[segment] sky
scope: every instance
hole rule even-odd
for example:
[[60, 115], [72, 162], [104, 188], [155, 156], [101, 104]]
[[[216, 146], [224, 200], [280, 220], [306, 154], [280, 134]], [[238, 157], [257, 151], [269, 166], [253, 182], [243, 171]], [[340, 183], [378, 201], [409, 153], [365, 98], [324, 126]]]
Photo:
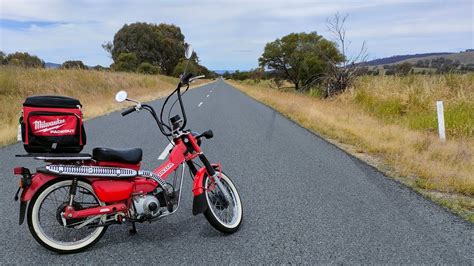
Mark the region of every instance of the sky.
[[247, 0], [202, 0], [198, 1], [184, 0], [155, 0], [151, 1], [123, 0], [104, 1], [98, 0], [0, 0], [0, 50], [7, 53], [19, 51], [36, 55], [48, 62], [61, 63], [67, 60], [81, 60], [89, 66], [99, 65], [108, 66], [112, 63], [110, 56], [102, 49], [101, 44], [112, 40], [115, 33], [125, 24], [139, 22], [175, 24], [180, 27], [186, 38], [186, 42], [192, 44], [203, 65], [213, 70], [248, 70], [258, 66], [258, 57], [262, 54], [265, 44], [292, 32], [310, 32], [314, 31], [328, 39], [333, 39], [326, 27], [326, 20], [337, 12], [349, 15], [346, 23], [347, 39], [351, 41], [349, 51], [353, 53], [358, 50], [364, 40], [367, 44], [368, 58], [373, 59], [395, 55], [431, 52], [456, 52], [473, 48], [474, 0], [428, 1], [386, 0], [372, 1], [312, 0], [314, 1], [292, 0], [253, 1]]

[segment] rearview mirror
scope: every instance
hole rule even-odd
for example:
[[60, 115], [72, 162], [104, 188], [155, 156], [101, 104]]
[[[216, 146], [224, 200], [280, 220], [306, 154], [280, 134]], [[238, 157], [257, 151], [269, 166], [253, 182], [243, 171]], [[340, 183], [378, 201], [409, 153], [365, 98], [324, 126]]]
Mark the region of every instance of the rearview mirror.
[[125, 101], [127, 98], [127, 92], [122, 90], [122, 91], [117, 92], [115, 96], [115, 100], [120, 103]]
[[188, 46], [186, 48], [185, 55], [186, 59], [190, 59], [193, 53], [193, 49], [191, 45], [189, 43]]

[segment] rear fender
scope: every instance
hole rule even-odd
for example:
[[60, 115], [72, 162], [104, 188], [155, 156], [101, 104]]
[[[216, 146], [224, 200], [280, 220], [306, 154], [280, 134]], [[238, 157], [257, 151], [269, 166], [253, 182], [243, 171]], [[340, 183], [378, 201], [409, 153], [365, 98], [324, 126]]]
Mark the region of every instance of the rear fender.
[[23, 189], [20, 199], [20, 209], [19, 222], [20, 226], [23, 223], [25, 216], [27, 206], [27, 202], [31, 200], [33, 197], [44, 185], [52, 180], [57, 178], [57, 176], [49, 175], [41, 173], [37, 173], [32, 175], [31, 184], [27, 187]]
[[[192, 189], [194, 197], [193, 202], [193, 215], [196, 215], [205, 211], [206, 211], [207, 207], [206, 201], [203, 184], [204, 179], [207, 174], [206, 168], [202, 166], [197, 172], [194, 179], [193, 185], [193, 189]], [[212, 164], [212, 166], [216, 169], [220, 168], [218, 164]]]
[[21, 202], [25, 202], [30, 201], [37, 192], [47, 183], [52, 180], [57, 178], [58, 177], [54, 175], [50, 175], [42, 173], [34, 173], [32, 177], [31, 185], [23, 190], [20, 198]]

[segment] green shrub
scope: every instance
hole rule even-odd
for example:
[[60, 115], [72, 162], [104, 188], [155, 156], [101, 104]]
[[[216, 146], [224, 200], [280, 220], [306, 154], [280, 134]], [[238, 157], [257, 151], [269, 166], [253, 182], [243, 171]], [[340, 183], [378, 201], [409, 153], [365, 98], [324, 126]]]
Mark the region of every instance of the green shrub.
[[137, 70], [138, 62], [136, 55], [132, 53], [121, 53], [116, 61], [116, 62], [111, 65], [111, 68], [116, 71], [134, 72]]
[[61, 66], [61, 68], [66, 69], [88, 69], [87, 67], [82, 61], [78, 60], [67, 60], [69, 61], [65, 61]]
[[4, 61], [9, 65], [25, 67], [42, 68], [44, 68], [45, 64], [43, 60], [42, 61], [39, 57], [26, 53], [16, 52], [5, 57]]
[[158, 74], [159, 72], [159, 68], [147, 62], [142, 62], [138, 68], [138, 72], [140, 73], [147, 74]]

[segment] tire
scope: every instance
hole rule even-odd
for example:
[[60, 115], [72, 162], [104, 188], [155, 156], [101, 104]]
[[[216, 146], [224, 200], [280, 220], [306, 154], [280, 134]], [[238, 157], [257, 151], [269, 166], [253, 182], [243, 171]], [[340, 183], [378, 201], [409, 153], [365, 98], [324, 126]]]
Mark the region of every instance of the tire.
[[[107, 227], [105, 226], [90, 229], [86, 226], [80, 229], [68, 228], [64, 227], [60, 222], [59, 214], [63, 204], [67, 204], [67, 201], [61, 199], [57, 200], [57, 196], [54, 193], [67, 191], [72, 183], [72, 180], [66, 180], [62, 179], [52, 183], [46, 184], [34, 197], [28, 206], [27, 219], [29, 229], [35, 240], [46, 248], [52, 251], [63, 254], [80, 252], [95, 244], [105, 234]], [[74, 235], [81, 230], [85, 231], [83, 230], [93, 230], [88, 237], [75, 242], [67, 242], [55, 239], [49, 234], [45, 233], [47, 227], [53, 227], [52, 231], [53, 235], [59, 232], [66, 232], [66, 234], [74, 233]], [[94, 206], [103, 206], [106, 204], [100, 201], [89, 184], [83, 181], [78, 181], [77, 186], [77, 191], [73, 205], [75, 204], [79, 205], [81, 203], [76, 203], [76, 198], [78, 201], [79, 193], [95, 198], [96, 203], [92, 202], [87, 204]], [[54, 213], [50, 211], [42, 216], [42, 219], [49, 219], [54, 221], [42, 226], [40, 219], [43, 204], [51, 206], [54, 211], [55, 205], [59, 205]], [[57, 201], [52, 203], [53, 199], [52, 194]], [[86, 192], [81, 193], [81, 189]], [[64, 201], [62, 204], [57, 204]], [[47, 197], [51, 195], [51, 198]]]
[[[206, 210], [204, 214], [209, 223], [216, 229], [221, 232], [226, 234], [230, 234], [234, 233], [238, 231], [242, 223], [243, 217], [243, 209], [239, 193], [238, 193], [237, 189], [229, 177], [223, 173], [217, 172], [218, 176], [221, 176], [221, 181], [223, 185], [227, 188], [232, 198], [233, 203], [226, 207], [222, 207], [218, 208], [217, 203], [213, 198], [220, 191], [217, 185], [212, 182], [209, 176], [206, 176], [203, 181], [203, 187], [204, 187]], [[220, 217], [219, 212], [230, 211], [232, 207], [232, 218], [229, 222], [225, 221]]]

